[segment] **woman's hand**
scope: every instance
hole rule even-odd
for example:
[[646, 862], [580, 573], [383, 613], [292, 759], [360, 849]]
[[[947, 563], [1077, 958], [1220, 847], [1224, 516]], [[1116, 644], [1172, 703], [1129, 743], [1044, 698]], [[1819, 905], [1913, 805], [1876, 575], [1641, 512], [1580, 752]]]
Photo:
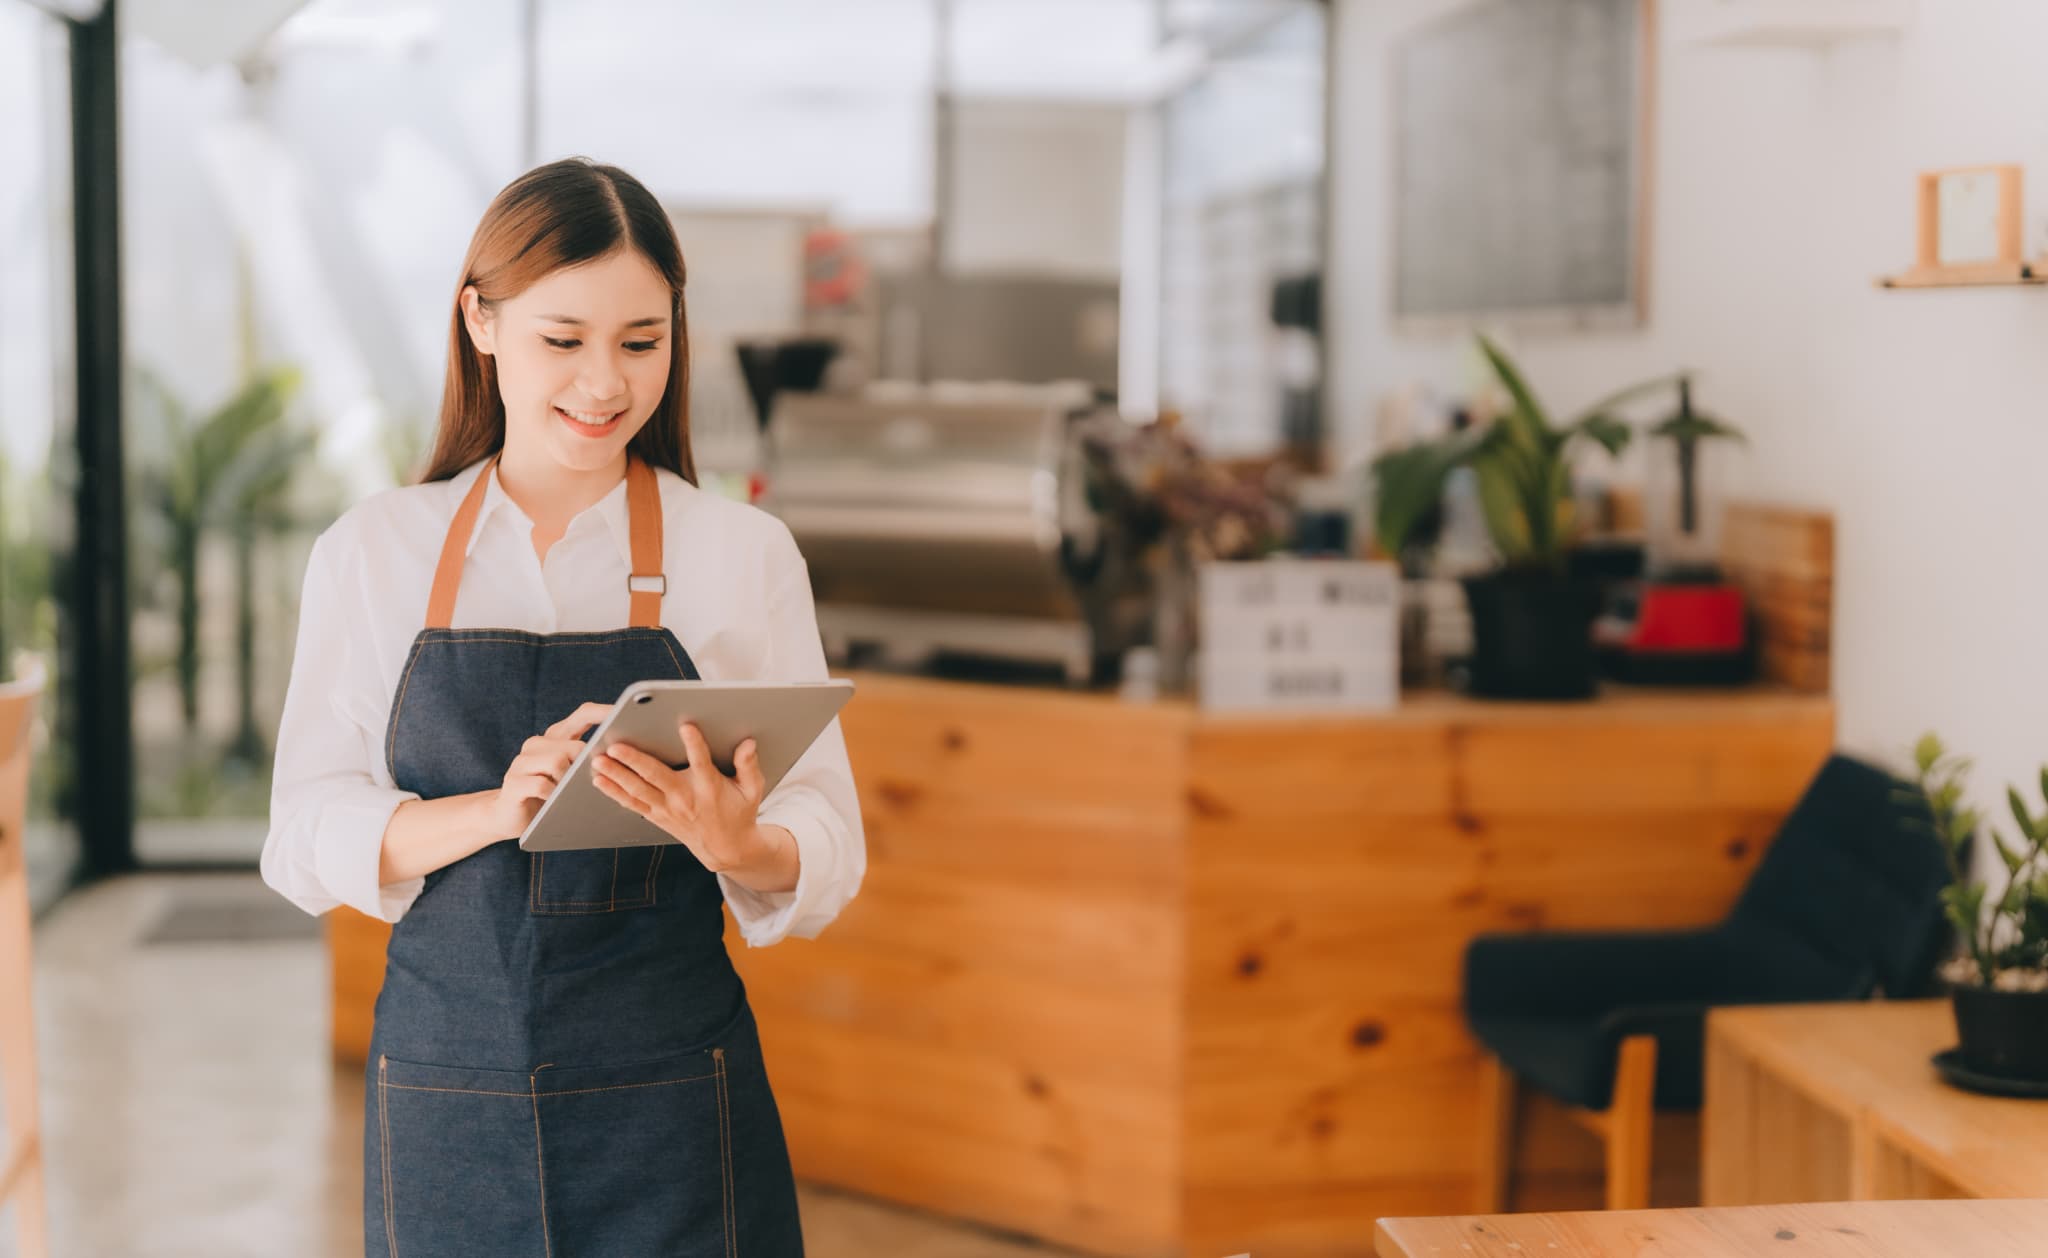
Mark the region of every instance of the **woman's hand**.
[[[794, 886], [794, 843], [785, 829], [759, 826], [756, 815], [765, 787], [754, 739], [744, 740], [735, 751], [735, 777], [721, 773], [699, 729], [685, 721], [678, 726], [688, 759], [684, 769], [673, 769], [654, 756], [625, 744], [615, 744], [593, 759], [593, 780], [607, 797], [651, 821], [687, 847], [709, 871], [749, 875], [741, 881], [755, 884], [766, 873], [770, 883], [786, 881], [779, 873], [769, 873], [788, 865], [787, 883]], [[779, 890], [787, 887], [759, 886], [755, 889]]]
[[541, 734], [528, 739], [508, 768], [500, 788], [489, 797], [486, 807], [487, 832], [496, 839], [515, 837], [523, 833], [540, 806], [585, 747], [582, 735], [603, 721], [614, 705], [588, 702]]

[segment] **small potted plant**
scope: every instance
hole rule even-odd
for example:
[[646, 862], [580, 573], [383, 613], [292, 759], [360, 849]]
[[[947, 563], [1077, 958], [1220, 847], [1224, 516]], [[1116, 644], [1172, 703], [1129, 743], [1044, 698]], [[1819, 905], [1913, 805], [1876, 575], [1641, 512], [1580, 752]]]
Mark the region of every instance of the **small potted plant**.
[[[1949, 856], [1953, 881], [1942, 894], [1959, 953], [1941, 970], [1950, 987], [1960, 1044], [1954, 1055], [1962, 1070], [1943, 1069], [1952, 1081], [2048, 1096], [2048, 810], [2036, 815], [2016, 789], [2008, 788], [2007, 801], [2019, 837], [2011, 841], [1963, 800], [1970, 761], [1950, 754], [1937, 736], [1929, 732], [1913, 750], [1917, 781], [1927, 800], [1936, 832]], [[1988, 833], [2005, 873], [2005, 887], [1994, 896], [1986, 883], [1970, 876], [1971, 854], [1979, 832]], [[2048, 767], [2042, 768], [2040, 784], [2044, 800], [2048, 800]]]
[[1084, 460], [1086, 493], [1105, 536], [1097, 553], [1134, 558], [1151, 596], [1151, 644], [1159, 653], [1159, 681], [1167, 691], [1186, 687], [1193, 648], [1197, 565], [1214, 560], [1250, 559], [1272, 552], [1285, 542], [1286, 502], [1270, 485], [1205, 457], [1174, 417], [1135, 426], [1108, 412], [1083, 421], [1078, 445]]
[[1472, 690], [1483, 695], [1513, 698], [1586, 698], [1594, 694], [1597, 663], [1591, 628], [1599, 609], [1600, 587], [1594, 579], [1572, 576], [1567, 561], [1577, 538], [1570, 460], [1577, 447], [1589, 442], [1614, 455], [1626, 448], [1633, 430], [1612, 412], [1631, 397], [1670, 386], [1665, 378], [1639, 384], [1607, 398], [1565, 424], [1554, 424], [1511, 360], [1489, 339], [1480, 335], [1478, 345], [1506, 393], [1507, 405], [1493, 421], [1383, 454], [1371, 465], [1376, 494], [1375, 521], [1378, 543], [1388, 554], [1400, 554], [1411, 532], [1436, 508], [1453, 468], [1472, 467], [1487, 528], [1501, 563], [1497, 569], [1463, 579], [1473, 626]]
[[1652, 496], [1654, 514], [1651, 547], [1659, 580], [1689, 578], [1719, 580], [1718, 568], [1707, 548], [1712, 541], [1700, 484], [1702, 446], [1709, 441], [1747, 441], [1740, 429], [1693, 408], [1691, 375], [1682, 373], [1676, 380], [1679, 398], [1677, 412], [1648, 430], [1647, 437], [1670, 440], [1676, 457], [1672, 463], [1652, 462], [1653, 481], [1664, 479], [1656, 474], [1661, 467], [1674, 482]]

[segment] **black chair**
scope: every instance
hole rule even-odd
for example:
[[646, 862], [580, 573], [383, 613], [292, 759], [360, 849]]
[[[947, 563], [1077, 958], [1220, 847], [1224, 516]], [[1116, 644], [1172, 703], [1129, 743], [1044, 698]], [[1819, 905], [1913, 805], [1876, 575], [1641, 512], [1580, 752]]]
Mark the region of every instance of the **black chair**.
[[1728, 918], [1710, 929], [1673, 932], [1545, 933], [1478, 937], [1465, 956], [1464, 1010], [1470, 1029], [1487, 1050], [1481, 1211], [1504, 1209], [1518, 1079], [1569, 1105], [1574, 1117], [1605, 1140], [1608, 1209], [1647, 1208], [1653, 1111], [1696, 1109], [1701, 1103], [1704, 1030], [1708, 1009], [1725, 1005], [1923, 996], [1934, 991], [1934, 969], [1949, 939], [1938, 898], [1949, 870], [1922, 798], [1883, 770], [1837, 754], [1824, 764], [1778, 832]]

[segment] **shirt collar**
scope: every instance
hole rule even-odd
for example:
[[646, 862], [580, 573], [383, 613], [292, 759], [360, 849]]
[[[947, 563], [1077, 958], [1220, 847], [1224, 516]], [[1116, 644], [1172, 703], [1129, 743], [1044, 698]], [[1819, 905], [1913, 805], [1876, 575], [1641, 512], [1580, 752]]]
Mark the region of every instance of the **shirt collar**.
[[[626, 500], [626, 483], [623, 478], [607, 495], [570, 521], [569, 531], [589, 527], [586, 517], [595, 515], [612, 541], [622, 563], [630, 573], [632, 569], [630, 520]], [[476, 524], [468, 540], [465, 558], [473, 551], [478, 539], [493, 517], [501, 508], [508, 523], [518, 528], [522, 539], [529, 537], [533, 526], [531, 519], [504, 490], [493, 462]], [[475, 474], [470, 474], [456, 482], [457, 500], [474, 485]]]

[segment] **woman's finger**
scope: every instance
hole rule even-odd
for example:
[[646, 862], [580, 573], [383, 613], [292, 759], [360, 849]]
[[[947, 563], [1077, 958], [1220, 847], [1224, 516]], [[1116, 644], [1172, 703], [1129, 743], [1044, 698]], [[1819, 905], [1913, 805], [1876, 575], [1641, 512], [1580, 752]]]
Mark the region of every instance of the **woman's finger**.
[[722, 776], [700, 731], [692, 722], [684, 721], [679, 724], [679, 732], [684, 745], [688, 762], [687, 774], [698, 798], [708, 798]]
[[659, 759], [629, 744], [617, 743], [608, 748], [599, 758], [599, 767], [604, 767], [607, 759], [616, 762], [612, 767], [626, 770], [631, 775], [643, 780], [658, 792], [675, 793], [684, 789], [679, 774]]
[[621, 806], [639, 815], [646, 816], [650, 810], [648, 805], [627, 792], [617, 781], [600, 770], [593, 774], [593, 781], [600, 792]]
[[595, 703], [585, 703], [564, 719], [548, 727], [544, 736], [551, 738], [577, 738], [604, 720], [614, 705]]
[[574, 754], [567, 751], [544, 751], [524, 753], [516, 758], [507, 771], [536, 775], [548, 778], [552, 782], [559, 782], [566, 774], [574, 759]]
[[735, 754], [735, 771], [737, 784], [742, 794], [750, 804], [759, 805], [764, 793], [765, 779], [759, 764], [756, 739], [748, 738], [741, 743]]
[[524, 773], [506, 777], [502, 789], [518, 800], [531, 799], [543, 799], [551, 793], [554, 788], [554, 782], [538, 774]]
[[[600, 757], [598, 763], [593, 766], [593, 774], [596, 779], [607, 782], [648, 810], [664, 803], [664, 791], [629, 765], [606, 763], [606, 757]], [[665, 768], [657, 761], [634, 749], [627, 749], [658, 767]]]

